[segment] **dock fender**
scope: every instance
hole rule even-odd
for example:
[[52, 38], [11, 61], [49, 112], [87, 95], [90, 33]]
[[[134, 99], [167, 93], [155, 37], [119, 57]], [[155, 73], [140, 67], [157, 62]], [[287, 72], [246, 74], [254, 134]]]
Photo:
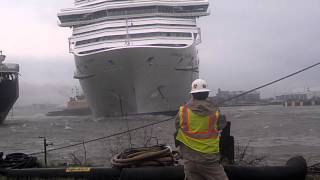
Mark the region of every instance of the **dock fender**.
[[235, 166], [224, 166], [225, 171], [229, 179], [230, 180], [305, 180], [306, 175], [307, 171], [307, 166], [306, 161], [303, 157], [299, 156], [295, 157], [293, 157], [288, 160], [285, 166], [269, 166], [257, 167]]
[[295, 167], [301, 169], [305, 169], [303, 170], [307, 171], [307, 163], [305, 159], [301, 156], [296, 156], [291, 158], [287, 161], [286, 165], [288, 166]]

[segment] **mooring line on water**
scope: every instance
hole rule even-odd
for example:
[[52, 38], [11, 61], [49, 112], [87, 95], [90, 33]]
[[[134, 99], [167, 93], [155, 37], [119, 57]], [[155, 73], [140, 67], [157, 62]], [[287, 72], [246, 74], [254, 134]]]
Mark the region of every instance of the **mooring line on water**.
[[[120, 132], [116, 133], [106, 136], [93, 139], [85, 141], [82, 142], [69, 145], [55, 148], [51, 149], [49, 149], [45, 152], [50, 152], [59, 150], [68, 148], [85, 144], [97, 141], [104, 139], [110, 138], [116, 136], [122, 135], [130, 132], [145, 128], [151, 126], [159, 124], [175, 119], [175, 117], [170, 117], [172, 118], [169, 118], [152, 123], [151, 123], [141, 126], [135, 128]], [[36, 155], [46, 153], [43, 151], [38, 152], [29, 154], [27, 155]]]
[[255, 91], [271, 85], [278, 82], [293, 76], [303, 72], [319, 65], [320, 65], [320, 62], [319, 62], [317, 63], [316, 63], [312, 65], [300, 70], [283, 77], [278, 79], [265, 84], [258, 87], [244, 92], [240, 94], [229, 98], [217, 103], [219, 107], [220, 104], [221, 105], [226, 102], [240, 97]]
[[[169, 118], [152, 123], [141, 126], [135, 128], [120, 132], [116, 133], [106, 136], [93, 139], [69, 145], [51, 149], [47, 150], [47, 152], [50, 152], [68, 148], [85, 144], [105, 139], [124, 134], [141, 129], [151, 126], [159, 124], [175, 119], [175, 117], [170, 117], [172, 118]], [[320, 62], [319, 62], [312, 65], [295, 72], [283, 77], [273, 81], [265, 84], [253, 89], [246, 91], [245, 92], [240, 94], [224, 100], [220, 102], [218, 102], [218, 105], [220, 105], [226, 102], [237, 98], [252, 92], [263, 88], [271, 85], [278, 82], [298, 74], [317, 66], [320, 65]], [[36, 155], [46, 153], [43, 151], [38, 152], [29, 154], [27, 155]]]

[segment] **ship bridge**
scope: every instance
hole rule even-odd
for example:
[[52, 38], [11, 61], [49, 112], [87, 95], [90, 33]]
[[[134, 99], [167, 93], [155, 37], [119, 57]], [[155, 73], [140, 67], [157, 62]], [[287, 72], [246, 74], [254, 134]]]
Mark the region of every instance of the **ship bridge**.
[[6, 57], [6, 56], [2, 54], [2, 51], [0, 51], [0, 71], [1, 75], [4, 73], [18, 73], [19, 71], [19, 66], [18, 64], [8, 63], [3, 63]]

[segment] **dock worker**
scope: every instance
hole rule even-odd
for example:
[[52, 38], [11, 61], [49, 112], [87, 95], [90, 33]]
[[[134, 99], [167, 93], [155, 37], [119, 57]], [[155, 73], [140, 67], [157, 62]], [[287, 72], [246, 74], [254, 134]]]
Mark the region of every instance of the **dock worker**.
[[197, 79], [193, 81], [190, 93], [192, 97], [188, 103], [180, 107], [175, 123], [176, 127], [175, 139], [176, 145], [179, 149], [184, 165], [185, 176], [187, 180], [228, 180], [223, 167], [220, 163], [219, 146], [219, 133], [226, 125], [226, 120], [222, 117], [218, 108], [208, 97], [210, 91], [205, 80], [201, 79]]

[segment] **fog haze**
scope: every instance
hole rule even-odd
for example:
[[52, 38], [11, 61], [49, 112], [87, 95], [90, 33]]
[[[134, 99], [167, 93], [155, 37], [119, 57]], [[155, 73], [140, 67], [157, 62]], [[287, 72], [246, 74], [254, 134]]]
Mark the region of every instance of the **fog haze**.
[[[219, 87], [226, 90], [247, 90], [273, 80], [320, 61], [320, 10], [320, 1], [316, 0], [301, 1], [297, 0], [266, 0], [262, 1], [252, 0], [209, 0], [211, 16], [200, 18], [198, 22], [202, 32], [202, 43], [199, 47], [200, 67], [200, 77], [208, 80], [209, 86], [215, 93]], [[20, 0], [10, 1], [0, 0], [0, 16], [2, 20], [0, 30], [0, 48], [7, 56], [7, 63], [20, 63], [21, 73], [20, 83], [21, 87], [20, 96], [18, 104], [50, 103], [63, 104], [71, 94], [71, 88], [79, 83], [73, 79], [74, 66], [73, 56], [68, 53], [68, 38], [71, 34], [71, 29], [58, 27], [56, 14], [60, 8], [71, 7], [74, 0], [62, 0], [48, 1], [38, 0], [24, 1]], [[263, 97], [268, 97], [287, 92], [303, 91], [308, 87], [315, 90], [320, 90], [320, 68], [318, 67], [260, 91]]]

